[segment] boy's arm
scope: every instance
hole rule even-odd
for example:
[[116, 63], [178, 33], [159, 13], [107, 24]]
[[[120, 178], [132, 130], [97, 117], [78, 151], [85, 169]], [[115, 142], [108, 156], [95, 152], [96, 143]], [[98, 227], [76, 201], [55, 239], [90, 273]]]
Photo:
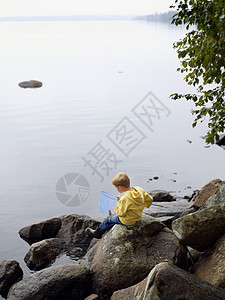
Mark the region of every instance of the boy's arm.
[[125, 197], [123, 195], [118, 201], [117, 199], [117, 203], [116, 212], [117, 216], [122, 217], [124, 217], [126, 215], [127, 207], [127, 202]]
[[144, 191], [145, 203], [145, 207], [149, 208], [151, 205], [153, 201], [153, 197], [148, 194], [148, 193]]

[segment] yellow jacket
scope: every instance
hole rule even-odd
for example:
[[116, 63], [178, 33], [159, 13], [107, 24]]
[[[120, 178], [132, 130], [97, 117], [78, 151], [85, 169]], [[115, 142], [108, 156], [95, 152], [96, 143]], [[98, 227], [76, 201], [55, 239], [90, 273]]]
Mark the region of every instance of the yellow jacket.
[[149, 208], [153, 201], [153, 198], [146, 192], [142, 188], [138, 187], [133, 187], [131, 191], [126, 191], [124, 195], [117, 201], [116, 213], [120, 220], [124, 225], [132, 225], [134, 224], [141, 219], [143, 211], [145, 207]]

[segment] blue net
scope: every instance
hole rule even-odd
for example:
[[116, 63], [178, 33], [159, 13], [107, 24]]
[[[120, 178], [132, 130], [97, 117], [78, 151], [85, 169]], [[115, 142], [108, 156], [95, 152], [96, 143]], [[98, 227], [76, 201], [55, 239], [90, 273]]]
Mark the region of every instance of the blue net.
[[[106, 192], [102, 191], [101, 190], [100, 203], [100, 211], [101, 213], [105, 213], [109, 211], [113, 206], [115, 202], [116, 198], [116, 197]], [[152, 203], [153, 206], [163, 207], [163, 205], [156, 204]]]
[[109, 211], [113, 206], [115, 202], [116, 198], [116, 197], [106, 192], [102, 191], [101, 190], [100, 203], [100, 212], [105, 213]]

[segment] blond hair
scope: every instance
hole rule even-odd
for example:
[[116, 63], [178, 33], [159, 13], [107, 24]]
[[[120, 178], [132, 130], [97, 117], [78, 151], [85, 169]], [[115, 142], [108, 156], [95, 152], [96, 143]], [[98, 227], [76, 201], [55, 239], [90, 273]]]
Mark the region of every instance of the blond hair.
[[112, 179], [112, 184], [117, 187], [117, 186], [121, 186], [125, 188], [129, 188], [130, 186], [130, 180], [128, 176], [127, 175], [127, 174], [120, 172]]

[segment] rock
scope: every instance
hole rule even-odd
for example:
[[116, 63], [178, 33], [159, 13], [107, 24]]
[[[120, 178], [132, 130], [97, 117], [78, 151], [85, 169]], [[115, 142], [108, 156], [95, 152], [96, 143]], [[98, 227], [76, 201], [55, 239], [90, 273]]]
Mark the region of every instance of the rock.
[[42, 87], [43, 83], [42, 85], [42, 82], [35, 80], [28, 80], [30, 81], [26, 81], [19, 83], [19, 86], [22, 88], [38, 88]]
[[153, 197], [153, 201], [156, 202], [167, 202], [176, 201], [176, 200], [169, 192], [162, 190], [152, 190], [154, 191], [150, 191], [147, 193]]
[[161, 263], [156, 266], [143, 281], [133, 286], [126, 289], [114, 292], [110, 300], [119, 300], [123, 299], [136, 300], [168, 300], [172, 299], [201, 300], [212, 300], [214, 299], [221, 300], [225, 299], [225, 292], [223, 289], [217, 288], [203, 280], [197, 278], [191, 274], [187, 273], [187, 272], [167, 263]]
[[225, 182], [222, 182], [222, 183], [214, 194], [214, 195], [209, 198], [203, 205], [200, 209], [200, 210], [211, 207], [212, 206], [218, 205], [224, 203], [225, 203]]
[[88, 269], [82, 266], [73, 264], [67, 265], [62, 265], [54, 267], [50, 267], [45, 269], [41, 271], [36, 272], [22, 280], [13, 286], [10, 290], [8, 296], [7, 300], [29, 300], [33, 299], [38, 300], [66, 300], [70, 299], [83, 300], [86, 296], [90, 294], [88, 286], [90, 279], [90, 273]]
[[[148, 286], [148, 284], [147, 286], [149, 279], [148, 281], [149, 276], [147, 277], [139, 283], [137, 284], [124, 289], [119, 290], [114, 292], [110, 300], [122, 300], [120, 299], [129, 300], [141, 300], [145, 299], [147, 300], [144, 293]], [[159, 298], [156, 298], [156, 300], [159, 300]], [[149, 300], [151, 300], [150, 297]]]
[[61, 227], [58, 233], [57, 232], [57, 237], [65, 240], [67, 244], [67, 254], [73, 257], [75, 256], [80, 258], [84, 256], [85, 255], [88, 248], [92, 239], [93, 238], [86, 235], [85, 230], [87, 227], [96, 228], [102, 223], [98, 220], [92, 219], [91, 218], [87, 216], [83, 216], [72, 214], [74, 215], [63, 216], [62, 221]]
[[67, 254], [73, 256], [80, 257], [84, 256], [88, 248], [92, 238], [85, 234], [85, 227], [91, 227], [95, 228], [102, 223], [98, 220], [92, 219], [87, 216], [82, 216], [73, 214], [73, 215], [60, 216], [46, 220], [36, 224], [30, 225], [20, 229], [19, 233], [22, 239], [23, 239], [31, 245], [32, 244], [46, 239], [53, 238], [57, 238], [62, 239], [66, 242], [67, 246]]
[[30, 225], [22, 228], [19, 232], [20, 237], [24, 240], [30, 245], [34, 243], [38, 242], [42, 240], [56, 237], [56, 236], [58, 232], [61, 227], [62, 221], [63, 216], [59, 217], [57, 217], [42, 221], [39, 223]]
[[225, 235], [224, 235], [219, 239], [218, 239], [214, 246], [208, 251], [203, 254], [195, 265], [194, 268], [194, 275], [214, 285], [215, 286], [225, 289]]
[[162, 261], [167, 260], [180, 266], [186, 263], [186, 248], [179, 244], [172, 231], [167, 228], [160, 222], [156, 219], [149, 216], [144, 215], [137, 225], [128, 227], [121, 225], [115, 225], [113, 228], [103, 235], [102, 239], [97, 242], [87, 253], [85, 257], [81, 260], [81, 264], [87, 265], [93, 274], [92, 279], [92, 290], [98, 294], [102, 294], [105, 299], [116, 290], [127, 287], [136, 283], [145, 278], [145, 277], [154, 266]]
[[218, 179], [215, 179], [211, 181], [202, 188], [198, 195], [195, 199], [194, 204], [193, 202], [192, 207], [197, 208], [197, 209], [201, 207], [210, 197], [216, 193], [220, 186], [224, 183], [222, 180]]
[[97, 294], [93, 294], [84, 299], [85, 300], [100, 300], [100, 298]]
[[181, 198], [180, 200], [179, 197], [176, 201], [170, 202], [160, 202], [159, 206], [160, 205], [164, 206], [162, 207], [151, 205], [150, 208], [146, 208], [144, 209], [144, 213], [156, 218], [166, 217], [171, 216], [175, 217], [179, 216], [183, 213], [185, 209], [189, 207], [189, 204], [187, 200]]
[[28, 267], [32, 270], [40, 270], [48, 266], [55, 261], [56, 257], [62, 253], [66, 251], [66, 243], [63, 239], [55, 238], [50, 238], [52, 239], [48, 239], [32, 244], [29, 250], [24, 259], [24, 260]]
[[190, 202], [191, 201], [195, 202], [194, 201], [199, 194], [200, 191], [198, 190], [193, 190], [192, 194], [189, 196], [190, 195], [185, 195], [183, 198], [188, 200]]
[[96, 238], [93, 238], [91, 241], [87, 250], [88, 251], [100, 240]]
[[0, 262], [0, 295], [2, 295], [5, 299], [9, 290], [12, 285], [23, 277], [23, 272], [21, 268], [20, 267], [18, 262], [14, 260], [4, 260]]
[[172, 222], [181, 216], [181, 213], [178, 213], [174, 214], [174, 216], [170, 216], [160, 217], [159, 220], [166, 226], [170, 229], [172, 229]]
[[180, 242], [197, 250], [203, 251], [211, 246], [221, 235], [225, 233], [225, 203], [224, 203], [217, 206], [213, 206], [190, 214], [179, 218], [172, 222], [172, 229], [176, 236]]
[[188, 248], [188, 252], [191, 264], [190, 266], [192, 269], [193, 265], [194, 264], [199, 260], [199, 259], [204, 252], [199, 251], [190, 247], [186, 247]]
[[190, 207], [186, 209], [181, 213], [180, 217], [182, 217], [191, 213], [193, 213], [197, 211], [197, 208], [193, 207]]

